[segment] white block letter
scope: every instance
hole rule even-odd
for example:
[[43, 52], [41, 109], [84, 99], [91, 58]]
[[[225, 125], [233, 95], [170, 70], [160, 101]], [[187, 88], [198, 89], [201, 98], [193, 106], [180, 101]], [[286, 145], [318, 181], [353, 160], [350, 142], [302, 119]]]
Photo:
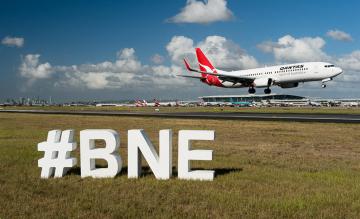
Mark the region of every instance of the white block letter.
[[154, 147], [149, 139], [145, 133], [141, 128], [137, 130], [128, 130], [128, 178], [138, 178], [141, 173], [141, 157], [139, 153], [141, 151], [145, 159], [149, 165], [154, 174], [157, 179], [170, 179], [172, 172], [172, 130], [160, 130], [159, 135], [159, 156]]
[[[91, 130], [84, 130], [80, 132], [80, 147], [81, 169], [81, 177], [88, 177], [88, 176], [96, 178], [109, 177], [113, 177], [120, 172], [122, 167], [122, 163], [120, 155], [118, 154], [118, 150], [120, 142], [119, 136], [117, 132], [113, 130], [106, 130], [108, 129], [98, 130], [95, 129]], [[95, 163], [95, 159], [102, 159], [106, 160], [108, 164], [108, 168], [96, 168]], [[105, 148], [95, 148], [95, 140], [105, 140]]]
[[38, 166], [42, 168], [41, 173], [41, 178], [49, 178], [53, 176], [56, 177], [63, 177], [67, 172], [71, 168], [75, 166], [77, 159], [70, 157], [70, 153], [76, 149], [76, 144], [73, 139], [74, 137], [74, 130], [66, 130], [62, 132], [59, 130], [53, 130], [48, 132], [47, 141], [38, 144], [38, 151], [44, 151], [44, 157], [38, 160]]
[[212, 160], [212, 150], [191, 150], [191, 144], [190, 140], [214, 140], [215, 136], [214, 131], [192, 130], [179, 130], [178, 141], [178, 177], [181, 179], [207, 180], [213, 180], [214, 176], [214, 171], [202, 170], [190, 171], [191, 167], [190, 166], [190, 160]]

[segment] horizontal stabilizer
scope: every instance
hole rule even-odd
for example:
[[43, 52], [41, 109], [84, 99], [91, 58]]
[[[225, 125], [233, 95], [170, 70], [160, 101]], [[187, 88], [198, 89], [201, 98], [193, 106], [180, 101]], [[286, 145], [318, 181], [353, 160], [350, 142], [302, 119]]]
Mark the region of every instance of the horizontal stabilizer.
[[[205, 71], [192, 68], [186, 59], [184, 59], [184, 62], [187, 70], [193, 72], [201, 74], [201, 76], [195, 76], [179, 75], [177, 75], [181, 77], [196, 78], [206, 78], [207, 75], [217, 76], [218, 77], [222, 80], [225, 81], [238, 82], [242, 83], [246, 82], [247, 83], [251, 83], [253, 82], [255, 78], [251, 76], [237, 75], [235, 75], [230, 72], [222, 71], [214, 69], [215, 70], [217, 70], [213, 72], [209, 72], [204, 68], [203, 68]], [[201, 63], [199, 63], [200, 65], [201, 68]], [[200, 49], [199, 52], [201, 52]]]
[[201, 76], [197, 76], [183, 75], [176, 75], [176, 76], [181, 77], [192, 78], [199, 79], [203, 78]]
[[187, 60], [184, 58], [184, 62], [187, 69], [187, 70], [191, 71], [191, 68]]

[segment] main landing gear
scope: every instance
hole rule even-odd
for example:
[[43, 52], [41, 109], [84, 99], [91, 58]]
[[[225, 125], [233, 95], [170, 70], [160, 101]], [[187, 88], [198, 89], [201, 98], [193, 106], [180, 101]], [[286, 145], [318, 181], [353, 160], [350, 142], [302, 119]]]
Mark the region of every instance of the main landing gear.
[[[268, 88], [264, 89], [264, 93], [267, 94], [271, 94], [271, 90], [270, 87], [273, 83], [273, 81], [270, 77], [267, 82], [267, 86], [266, 87]], [[256, 91], [254, 87], [255, 87], [255, 83], [254, 83], [252, 84], [251, 84], [248, 91], [250, 94], [254, 94]]]
[[270, 77], [268, 80], [267, 87], [264, 91], [265, 94], [270, 94], [271, 92], [270, 86], [271, 86], [273, 81]]
[[254, 94], [256, 91], [257, 90], [253, 87], [249, 87], [249, 91], [248, 89], [249, 94]]

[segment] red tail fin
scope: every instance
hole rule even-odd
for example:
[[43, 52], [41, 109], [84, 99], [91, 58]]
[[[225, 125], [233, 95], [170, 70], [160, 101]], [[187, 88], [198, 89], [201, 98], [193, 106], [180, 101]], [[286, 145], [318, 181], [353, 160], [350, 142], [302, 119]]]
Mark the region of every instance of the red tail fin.
[[199, 67], [201, 71], [208, 72], [216, 73], [216, 71], [212, 64], [211, 63], [204, 54], [200, 48], [196, 48], [196, 53], [199, 64]]

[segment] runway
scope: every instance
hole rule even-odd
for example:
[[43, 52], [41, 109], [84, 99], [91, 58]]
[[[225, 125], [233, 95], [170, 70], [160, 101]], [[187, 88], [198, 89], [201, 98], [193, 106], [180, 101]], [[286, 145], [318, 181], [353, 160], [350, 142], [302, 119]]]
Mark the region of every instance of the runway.
[[229, 120], [244, 120], [267, 121], [282, 121], [305, 122], [347, 123], [360, 123], [360, 115], [340, 114], [309, 114], [287, 113], [254, 113], [232, 112], [227, 113], [195, 112], [168, 112], [164, 113], [160, 112], [131, 112], [109, 111], [62, 111], [40, 110], [0, 110], [0, 112], [7, 113], [21, 113], [44, 114], [53, 114], [72, 115], [95, 116], [123, 116], [146, 117], [172, 118], [193, 119], [206, 119]]

